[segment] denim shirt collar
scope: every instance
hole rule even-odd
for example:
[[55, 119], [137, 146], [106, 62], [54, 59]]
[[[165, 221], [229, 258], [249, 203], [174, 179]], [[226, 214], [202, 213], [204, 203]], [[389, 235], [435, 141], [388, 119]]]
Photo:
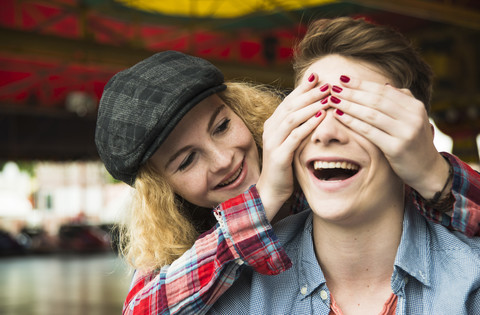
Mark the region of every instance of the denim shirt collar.
[[[411, 202], [406, 201], [403, 224], [403, 229], [401, 238], [394, 264], [394, 270], [391, 283], [393, 292], [398, 295], [402, 292], [406, 283], [406, 275], [413, 277], [426, 286], [429, 286], [431, 282], [431, 276], [427, 258], [429, 255], [429, 241], [427, 227], [424, 219], [419, 215]], [[302, 231], [300, 226], [299, 233], [302, 233], [298, 248], [299, 265], [297, 270], [300, 287], [305, 287], [304, 299], [319, 289], [323, 289], [327, 290], [325, 277], [316, 258], [313, 241], [313, 215], [311, 211], [304, 211], [308, 213]]]
[[403, 225], [403, 231], [394, 264], [396, 271], [401, 271], [413, 277], [426, 286], [431, 285], [431, 277], [429, 265], [427, 258], [430, 256], [429, 243], [430, 241], [428, 236], [427, 225], [424, 218], [419, 215], [413, 204], [410, 200], [412, 198], [406, 198]]
[[310, 211], [306, 211], [310, 213], [306, 219], [301, 237], [300, 246], [298, 247], [299, 267], [297, 269], [299, 282], [299, 286], [306, 289], [303, 299], [314, 293], [319, 288], [326, 287], [326, 280], [316, 257], [313, 242], [313, 213]]

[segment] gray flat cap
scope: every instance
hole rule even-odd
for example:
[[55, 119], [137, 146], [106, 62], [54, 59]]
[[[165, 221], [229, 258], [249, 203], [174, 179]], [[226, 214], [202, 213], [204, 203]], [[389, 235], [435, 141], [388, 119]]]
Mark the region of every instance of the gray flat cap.
[[206, 60], [174, 51], [165, 51], [154, 55], [125, 70], [118, 73], [107, 83], [100, 101], [96, 126], [95, 141], [98, 152], [106, 168], [113, 177], [130, 185], [134, 184], [139, 167], [151, 157], [186, 113], [205, 98], [226, 88], [223, 75], [220, 70]]

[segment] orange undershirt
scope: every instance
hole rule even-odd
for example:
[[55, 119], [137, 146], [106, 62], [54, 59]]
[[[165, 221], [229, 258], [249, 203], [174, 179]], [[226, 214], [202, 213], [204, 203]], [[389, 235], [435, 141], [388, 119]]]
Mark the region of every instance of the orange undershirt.
[[[386, 302], [382, 310], [379, 314], [380, 315], [394, 315], [396, 311], [397, 299], [397, 297], [393, 292]], [[342, 311], [341, 310], [334, 300], [333, 295], [330, 296], [331, 300], [331, 310], [329, 315], [343, 315]]]

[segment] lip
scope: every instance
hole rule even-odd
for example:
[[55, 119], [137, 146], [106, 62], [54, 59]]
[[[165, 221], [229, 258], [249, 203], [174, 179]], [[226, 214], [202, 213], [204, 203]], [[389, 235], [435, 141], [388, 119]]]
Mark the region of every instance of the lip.
[[247, 163], [245, 161], [245, 157], [235, 168], [235, 169], [230, 172], [220, 181], [219, 180], [219, 184], [224, 182], [230, 178], [241, 168], [242, 168], [242, 170], [238, 177], [233, 182], [226, 186], [220, 187], [219, 188], [217, 183], [213, 190], [219, 191], [226, 190], [235, 189], [239, 187], [244, 181], [247, 175], [248, 171]]
[[[345, 158], [341, 157], [318, 157], [309, 159], [306, 163], [306, 167], [313, 184], [320, 189], [327, 192], [333, 193], [347, 188], [352, 185], [361, 174], [363, 169], [361, 165], [357, 162], [350, 159]], [[346, 162], [354, 164], [359, 166], [358, 172], [354, 175], [344, 180], [326, 181], [318, 179], [314, 174], [313, 163], [315, 161], [338, 162]]]

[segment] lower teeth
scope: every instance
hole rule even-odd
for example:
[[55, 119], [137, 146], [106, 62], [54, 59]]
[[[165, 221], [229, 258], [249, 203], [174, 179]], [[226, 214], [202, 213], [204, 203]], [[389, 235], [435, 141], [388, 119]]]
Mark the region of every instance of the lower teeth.
[[224, 183], [217, 185], [220, 187], [224, 187], [232, 183], [237, 179], [241, 172], [243, 168], [241, 168], [238, 172], [238, 174], [236, 174], [235, 178], [230, 181], [226, 182], [228, 183]]

